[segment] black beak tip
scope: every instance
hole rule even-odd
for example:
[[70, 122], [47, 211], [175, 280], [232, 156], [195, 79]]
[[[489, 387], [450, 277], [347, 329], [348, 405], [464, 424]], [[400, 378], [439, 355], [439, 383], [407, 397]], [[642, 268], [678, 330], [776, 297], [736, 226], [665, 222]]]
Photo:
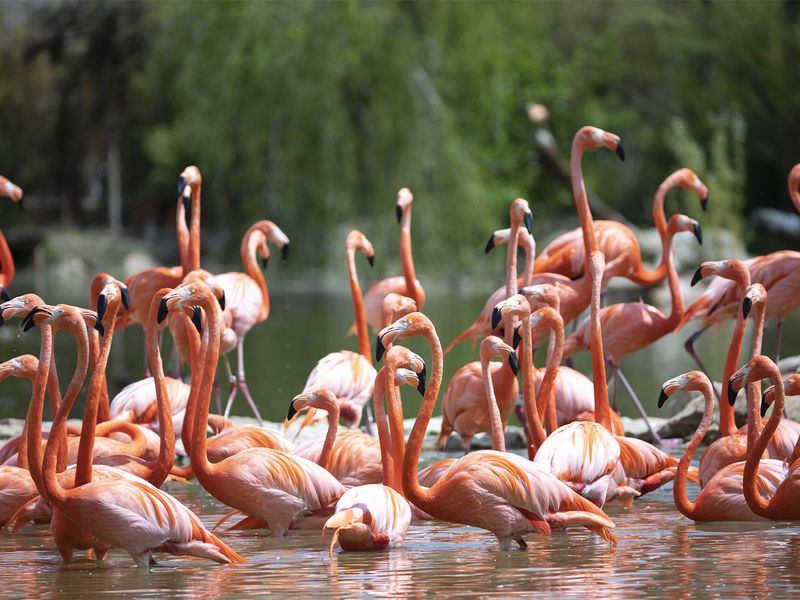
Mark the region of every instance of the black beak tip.
[[383, 344], [380, 336], [378, 336], [376, 340], [376, 344], [375, 355], [376, 362], [380, 362], [385, 351], [385, 348]]
[[702, 266], [696, 270], [692, 278], [691, 283], [691, 287], [694, 287], [703, 277], [701, 270], [702, 270]]
[[658, 408], [662, 408], [668, 397], [664, 389], [662, 389], [659, 396], [657, 404]]
[[22, 330], [24, 332], [30, 331], [29, 330], [36, 325], [35, 324], [32, 317], [32, 313], [29, 313], [23, 320], [21, 324]]
[[703, 238], [701, 226], [698, 224], [694, 226], [693, 232], [700, 245], [704, 244], [703, 243]]
[[95, 323], [94, 328], [98, 332], [100, 336], [104, 336], [105, 330], [105, 329], [102, 323], [99, 318], [98, 318]]
[[160, 302], [158, 311], [157, 316], [157, 321], [159, 324], [162, 323], [167, 316], [168, 313], [167, 300], [166, 298], [162, 298]]
[[728, 401], [730, 406], [734, 406], [738, 392], [734, 388], [732, 383], [729, 379], [728, 386]]
[[269, 257], [265, 257], [267, 258], [261, 258], [262, 269], [266, 271], [269, 261]]
[[524, 222], [526, 229], [530, 235], [531, 233], [532, 235], [533, 224], [532, 213], [528, 212], [524, 214]]
[[191, 320], [195, 327], [198, 333], [201, 334], [202, 332], [202, 316], [201, 311], [199, 306], [193, 306], [192, 309], [193, 313], [191, 319]]
[[398, 204], [396, 204], [395, 209], [396, 218], [398, 223], [398, 224], [402, 222], [403, 211], [402, 207]]
[[521, 341], [521, 326], [517, 326], [514, 330], [512, 342], [512, 345], [515, 350], [517, 349]]
[[416, 388], [420, 395], [424, 397], [426, 390], [426, 383], [424, 379], [425, 378], [420, 377], [419, 380], [418, 384]]
[[124, 309], [129, 311], [130, 307], [130, 298], [129, 293], [127, 287], [123, 287], [121, 291], [121, 303]]
[[224, 311], [226, 306], [226, 298], [224, 290], [221, 295], [218, 299], [218, 303], [220, 308], [220, 310]]
[[502, 317], [501, 312], [496, 306], [492, 313], [491, 322], [492, 330], [495, 330], [500, 322]]
[[745, 318], [746, 320], [752, 308], [752, 299], [746, 296], [743, 301], [742, 312], [744, 320]]
[[509, 354], [508, 361], [509, 367], [511, 368], [512, 372], [516, 377], [519, 370], [519, 365], [518, 358], [516, 352], [511, 352], [513, 353]]
[[7, 302], [11, 299], [6, 288], [2, 286], [0, 286], [0, 298], [3, 302]]
[[620, 160], [624, 162], [626, 158], [623, 144], [622, 140], [618, 138], [617, 145], [615, 151], [616, 155], [618, 156]]
[[97, 299], [97, 316], [99, 321], [102, 321], [107, 307], [107, 298], [105, 294], [100, 294]]
[[373, 267], [374, 267], [375, 257], [374, 255], [370, 256], [367, 256], [367, 260], [370, 266]]
[[289, 243], [287, 242], [281, 249], [281, 256], [284, 261], [288, 258], [289, 250]]
[[762, 393], [761, 403], [760, 408], [760, 413], [762, 418], [765, 417], [770, 405], [766, 402], [765, 393]]
[[704, 212], [707, 211], [708, 195], [704, 196], [706, 197], [700, 199], [700, 201], [701, 207]]
[[494, 248], [495, 246], [494, 239], [494, 235], [491, 235], [485, 247], [485, 254], [489, 254]]
[[178, 179], [178, 185], [177, 183], [178, 191], [178, 195], [182, 194], [186, 186], [186, 181], [185, 177], [181, 176]]
[[297, 413], [298, 412], [295, 408], [294, 405], [294, 401], [291, 401], [288, 409], [287, 416], [287, 421], [291, 421]]

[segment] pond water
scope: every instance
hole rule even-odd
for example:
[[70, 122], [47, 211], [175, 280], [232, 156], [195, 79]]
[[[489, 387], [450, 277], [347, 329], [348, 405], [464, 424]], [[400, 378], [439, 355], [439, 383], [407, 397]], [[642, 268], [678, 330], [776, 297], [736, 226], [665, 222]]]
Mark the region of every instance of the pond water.
[[[148, 598], [287, 597], [427, 597], [443, 594], [459, 597], [514, 597], [531, 592], [568, 598], [631, 596], [734, 598], [757, 597], [784, 597], [795, 594], [800, 586], [800, 547], [797, 543], [799, 528], [788, 523], [741, 524], [735, 523], [693, 524], [674, 509], [670, 484], [625, 509], [615, 502], [605, 508], [616, 524], [617, 547], [609, 546], [584, 530], [573, 529], [548, 536], [528, 536], [528, 550], [500, 551], [493, 536], [478, 529], [436, 522], [412, 524], [403, 546], [381, 552], [328, 554], [329, 537], [324, 541], [314, 532], [292, 532], [285, 538], [272, 538], [265, 532], [222, 532], [221, 537], [248, 560], [247, 565], [225, 566], [183, 557], [157, 556], [158, 564], [149, 570], [137, 569], [126, 553], [112, 551], [104, 565], [81, 559], [65, 566], [58, 558], [47, 525], [31, 526], [12, 536], [0, 536], [0, 562], [4, 597], [68, 598], [107, 593], [122, 598]], [[167, 489], [203, 518], [209, 527], [228, 510], [197, 487], [171, 483]]]

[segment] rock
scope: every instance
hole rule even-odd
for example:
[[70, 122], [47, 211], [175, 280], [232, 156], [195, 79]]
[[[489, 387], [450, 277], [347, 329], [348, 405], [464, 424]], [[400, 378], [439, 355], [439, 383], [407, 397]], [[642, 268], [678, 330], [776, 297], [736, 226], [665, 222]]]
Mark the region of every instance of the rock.
[[24, 423], [24, 419], [8, 418], [0, 419], [0, 440], [6, 440], [21, 434], [23, 429]]
[[799, 372], [800, 372], [800, 355], [796, 356], [786, 357], [780, 360], [778, 365], [783, 377]]
[[[621, 419], [627, 436], [650, 441], [651, 436], [644, 420], [640, 418], [636, 419], [623, 416]], [[650, 417], [650, 422], [653, 427], [660, 436], [660, 430], [667, 424], [668, 419], [657, 417]]]
[[[505, 432], [505, 442], [507, 450], [515, 450], [528, 448], [524, 433], [523, 428], [518, 426], [507, 426]], [[483, 432], [475, 435], [471, 442], [471, 450], [485, 450], [492, 449], [491, 439], [488, 433]], [[445, 451], [456, 452], [462, 452], [464, 449], [460, 436], [453, 432], [447, 440]]]

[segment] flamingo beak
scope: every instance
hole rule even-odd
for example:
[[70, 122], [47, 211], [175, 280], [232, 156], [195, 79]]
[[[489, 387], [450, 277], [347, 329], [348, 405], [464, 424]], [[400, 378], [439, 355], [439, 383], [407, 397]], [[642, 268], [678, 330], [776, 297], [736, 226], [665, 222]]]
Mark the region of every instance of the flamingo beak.
[[224, 289], [221, 295], [218, 299], [218, 303], [220, 308], [220, 310], [224, 311], [225, 309], [226, 303], [226, 299]]
[[518, 373], [519, 369], [519, 363], [518, 358], [516, 352], [512, 351], [508, 357], [508, 363], [515, 377]]
[[494, 234], [492, 234], [489, 239], [485, 247], [485, 254], [488, 254], [494, 249], [495, 245], [494, 238]]
[[269, 257], [264, 258], [263, 256], [261, 259], [262, 268], [265, 272], [267, 268], [269, 261]]
[[532, 217], [532, 213], [528, 212], [526, 212], [524, 216], [524, 222], [526, 229], [530, 235], [532, 233], [533, 221]]
[[665, 390], [662, 387], [658, 400], [657, 405], [659, 409], [663, 407], [664, 404], [668, 398], [669, 397]]
[[708, 195], [707, 193], [706, 196], [700, 199], [700, 201], [701, 207], [704, 212], [707, 211]]
[[191, 320], [197, 330], [198, 334], [202, 334], [202, 315], [201, 310], [199, 306], [192, 306], [192, 315]]
[[621, 138], [617, 138], [617, 142], [615, 150], [616, 155], [618, 156], [620, 160], [624, 162], [626, 158], [623, 144]]
[[99, 317], [95, 320], [94, 328], [99, 334], [102, 338], [103, 335], [104, 337], [105, 329]]
[[21, 324], [22, 330], [23, 332], [27, 332], [36, 325], [33, 319], [35, 314], [42, 312], [46, 312], [44, 308], [38, 306], [33, 308], [23, 320]]
[[496, 329], [502, 318], [501, 310], [495, 307], [492, 313], [491, 322], [492, 330]]
[[770, 406], [767, 402], [766, 399], [766, 390], [762, 394], [760, 409], [760, 413], [762, 418], [766, 416], [766, 412], [767, 413]]
[[102, 320], [104, 316], [105, 312], [107, 308], [107, 298], [105, 294], [99, 294], [97, 301], [97, 311], [96, 309], [98, 320]]
[[513, 336], [512, 344], [515, 351], [518, 347], [521, 341], [521, 335], [520, 331], [521, 329], [521, 325], [520, 325], [515, 328]]
[[379, 334], [376, 339], [376, 345], [375, 356], [376, 362], [380, 362], [386, 349], [382, 342], [382, 338]]
[[371, 267], [374, 267], [375, 258], [374, 254], [371, 256], [367, 256], [367, 260]]
[[403, 210], [400, 204], [396, 204], [395, 209], [396, 218], [399, 225], [401, 222], [403, 214]]
[[287, 414], [287, 421], [291, 421], [298, 412], [295, 407], [294, 405], [294, 401], [293, 399], [290, 403]]
[[284, 261], [288, 258], [289, 250], [289, 242], [286, 242], [281, 249], [281, 256]]
[[693, 226], [693, 233], [701, 246], [703, 243], [703, 239], [701, 225], [697, 224]]
[[[186, 179], [183, 175], [178, 178], [178, 196], [182, 195], [187, 184]], [[185, 203], [185, 198], [184, 201]]]
[[160, 302], [158, 311], [157, 316], [157, 323], [162, 323], [167, 316], [168, 313], [167, 298], [163, 297]]
[[129, 293], [127, 287], [123, 287], [121, 290], [121, 303], [125, 310], [130, 310], [130, 298]]
[[420, 394], [424, 396], [426, 389], [426, 368], [424, 365], [418, 376], [418, 382], [417, 389]]
[[728, 401], [730, 406], [734, 406], [738, 392], [734, 387], [732, 379], [728, 381]]
[[743, 317], [746, 320], [752, 308], [752, 301], [750, 297], [746, 296], [744, 297], [742, 309]]
[[691, 287], [694, 287], [703, 277], [702, 270], [702, 266], [697, 269], [692, 278], [691, 283]]

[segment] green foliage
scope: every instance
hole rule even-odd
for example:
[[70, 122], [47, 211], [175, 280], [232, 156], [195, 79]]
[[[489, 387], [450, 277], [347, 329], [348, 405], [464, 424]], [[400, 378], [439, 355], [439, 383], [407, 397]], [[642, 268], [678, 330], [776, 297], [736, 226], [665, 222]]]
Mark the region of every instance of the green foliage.
[[101, 222], [104, 214], [81, 204], [92, 184], [102, 180], [106, 150], [118, 130], [122, 146], [126, 223], [138, 228], [153, 218], [167, 226], [172, 217], [175, 176], [188, 164], [198, 164], [204, 175], [204, 223], [229, 231], [229, 251], [234, 255], [239, 235], [257, 218], [273, 218], [293, 239], [298, 266], [339, 264], [344, 230], [358, 226], [376, 243], [383, 272], [397, 270], [397, 231], [392, 208], [397, 188], [408, 185], [415, 192], [415, 252], [421, 265], [464, 266], [478, 259], [486, 234], [507, 222], [508, 201], [519, 195], [530, 199], [537, 216], [573, 215], [570, 190], [538, 162], [524, 106], [537, 101], [550, 108], [550, 127], [565, 157], [575, 130], [588, 123], [622, 134], [630, 159], [624, 166], [600, 152], [585, 160], [589, 188], [635, 223], [650, 223], [650, 198], [661, 180], [675, 167], [690, 166], [710, 185], [712, 203], [700, 223], [726, 225], [741, 233], [741, 220], [730, 217], [756, 205], [789, 206], [784, 177], [800, 156], [800, 88], [797, 68], [800, 44], [796, 5], [776, 2], [558, 2], [300, 2], [77, 2], [14, 4], [3, 19], [0, 52], [5, 76], [0, 84], [0, 171], [19, 181], [29, 194], [59, 199], [64, 217]]

